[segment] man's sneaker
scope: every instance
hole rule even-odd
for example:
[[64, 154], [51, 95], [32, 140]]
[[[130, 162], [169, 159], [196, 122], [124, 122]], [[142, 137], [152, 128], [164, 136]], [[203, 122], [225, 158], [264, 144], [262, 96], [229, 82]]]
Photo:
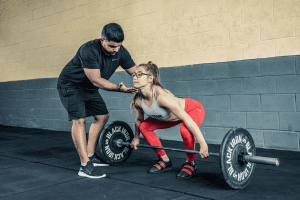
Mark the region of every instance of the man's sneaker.
[[184, 179], [193, 177], [196, 173], [196, 169], [197, 171], [195, 163], [189, 162], [187, 162], [183, 164], [182, 167], [183, 167], [179, 174], [178, 173], [177, 178]]
[[94, 166], [108, 166], [110, 165], [106, 163], [98, 156], [97, 155], [95, 152], [94, 155], [91, 157], [89, 157], [90, 160]]
[[78, 174], [80, 176], [91, 178], [103, 178], [107, 175], [106, 174], [102, 174], [104, 173], [98, 168], [93, 166], [94, 165], [90, 162], [92, 161], [88, 161], [86, 166], [82, 166], [81, 164]]
[[157, 162], [157, 163], [151, 167], [151, 169], [147, 172], [151, 174], [155, 173], [159, 173], [167, 171], [173, 170], [172, 163], [171, 161], [165, 162], [167, 161], [165, 161], [161, 158], [155, 162]]

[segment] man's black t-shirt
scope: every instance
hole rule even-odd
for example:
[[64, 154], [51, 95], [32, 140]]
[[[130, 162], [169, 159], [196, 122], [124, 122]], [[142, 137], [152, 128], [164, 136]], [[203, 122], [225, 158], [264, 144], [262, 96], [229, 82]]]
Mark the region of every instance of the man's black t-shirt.
[[71, 86], [78, 86], [84, 89], [93, 90], [99, 89], [93, 85], [87, 77], [84, 72], [83, 68], [92, 69], [100, 69], [101, 77], [107, 80], [110, 78], [120, 64], [123, 69], [128, 69], [134, 66], [135, 64], [130, 55], [128, 51], [121, 45], [119, 51], [115, 55], [107, 56], [105, 54], [102, 50], [101, 47], [100, 39], [96, 39], [88, 42], [82, 45], [79, 49], [74, 57], [63, 69], [59, 77], [61, 79], [60, 84], [67, 83]]

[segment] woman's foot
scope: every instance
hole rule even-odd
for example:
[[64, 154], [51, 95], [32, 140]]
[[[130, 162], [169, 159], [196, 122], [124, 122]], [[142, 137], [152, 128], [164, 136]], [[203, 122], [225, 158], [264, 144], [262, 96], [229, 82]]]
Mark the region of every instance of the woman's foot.
[[194, 162], [187, 162], [182, 165], [182, 170], [180, 172], [177, 176], [177, 178], [184, 179], [193, 177], [196, 173], [196, 166]]
[[156, 161], [157, 163], [151, 167], [151, 169], [147, 172], [151, 174], [155, 173], [159, 173], [167, 171], [173, 170], [172, 163], [169, 159], [169, 161], [166, 161], [161, 158], [157, 161]]

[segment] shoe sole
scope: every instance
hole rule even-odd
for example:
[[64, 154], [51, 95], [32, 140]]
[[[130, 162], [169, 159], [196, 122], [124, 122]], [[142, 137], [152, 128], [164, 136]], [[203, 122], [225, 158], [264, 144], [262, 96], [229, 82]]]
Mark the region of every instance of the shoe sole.
[[92, 163], [94, 167], [95, 166], [109, 166], [109, 164], [104, 164]]
[[106, 177], [106, 174], [104, 174], [101, 176], [91, 176], [86, 174], [82, 172], [78, 172], [78, 175], [84, 177], [93, 178], [97, 179], [95, 178], [102, 178]]
[[150, 172], [148, 171], [149, 174], [155, 174], [165, 172], [174, 170], [173, 169], [173, 167], [169, 167], [171, 168], [165, 168], [164, 170], [160, 170], [155, 172]]

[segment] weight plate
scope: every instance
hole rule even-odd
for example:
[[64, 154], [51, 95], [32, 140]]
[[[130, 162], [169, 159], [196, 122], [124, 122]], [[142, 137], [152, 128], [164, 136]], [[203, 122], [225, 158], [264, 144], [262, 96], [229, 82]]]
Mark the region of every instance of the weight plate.
[[240, 160], [243, 160], [239, 157], [243, 154], [247, 154], [255, 156], [256, 152], [254, 141], [250, 133], [246, 130], [242, 128], [238, 128], [236, 129], [232, 129], [226, 133], [221, 144], [220, 153], [220, 164], [222, 171], [223, 176], [226, 182], [231, 188], [236, 189], [241, 189], [247, 186], [252, 178], [255, 167], [255, 163], [247, 163]]
[[98, 144], [99, 145], [100, 153], [101, 158], [106, 162], [112, 164], [119, 164], [125, 162], [130, 156], [133, 150], [130, 146], [124, 146], [118, 147], [115, 142], [116, 140], [121, 139], [125, 142], [131, 142], [134, 136], [132, 130], [128, 124], [124, 122], [120, 121], [115, 121], [108, 125], [105, 129], [102, 133], [101, 133]]

